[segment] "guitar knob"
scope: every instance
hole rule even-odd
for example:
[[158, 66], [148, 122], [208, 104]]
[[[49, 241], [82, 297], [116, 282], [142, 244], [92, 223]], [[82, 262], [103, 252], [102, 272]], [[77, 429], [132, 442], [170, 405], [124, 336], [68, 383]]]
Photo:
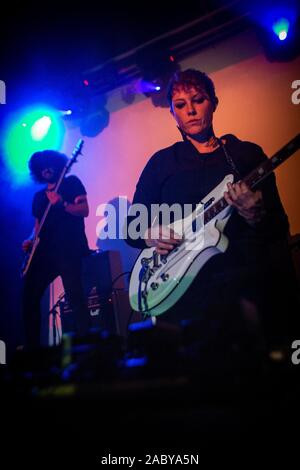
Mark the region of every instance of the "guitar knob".
[[162, 273], [164, 274], [161, 275], [161, 279], [164, 281], [167, 281], [169, 278], [169, 274]]
[[152, 290], [156, 290], [159, 286], [159, 284], [154, 282], [152, 284], [151, 282], [150, 288], [151, 286]]

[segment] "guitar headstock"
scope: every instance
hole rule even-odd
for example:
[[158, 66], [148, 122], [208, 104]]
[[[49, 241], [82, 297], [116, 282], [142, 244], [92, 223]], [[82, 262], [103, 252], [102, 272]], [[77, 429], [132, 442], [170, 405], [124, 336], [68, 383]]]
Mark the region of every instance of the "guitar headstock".
[[79, 139], [76, 145], [73, 150], [72, 155], [72, 161], [75, 162], [79, 154], [80, 156], [81, 154], [82, 148], [84, 144], [84, 140], [83, 139]]
[[66, 166], [66, 170], [70, 168], [73, 164], [73, 163], [77, 162], [77, 157], [80, 155], [82, 155], [82, 149], [84, 142], [82, 139], [79, 139], [76, 145], [73, 150], [72, 155], [72, 156], [68, 161]]

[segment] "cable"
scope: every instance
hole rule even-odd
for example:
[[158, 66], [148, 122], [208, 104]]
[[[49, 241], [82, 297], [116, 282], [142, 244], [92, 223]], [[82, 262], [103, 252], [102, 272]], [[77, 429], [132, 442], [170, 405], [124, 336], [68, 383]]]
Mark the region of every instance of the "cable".
[[[131, 271], [126, 271], [120, 274], [114, 279], [113, 280], [111, 284], [111, 289], [109, 290], [113, 291], [113, 287], [116, 281], [123, 276], [127, 274], [131, 274]], [[121, 290], [125, 290], [123, 289], [118, 289]], [[117, 288], [116, 290], [118, 290]]]
[[130, 314], [127, 322], [126, 328], [126, 332], [128, 332], [131, 320], [132, 320], [133, 315], [135, 311], [131, 308]]

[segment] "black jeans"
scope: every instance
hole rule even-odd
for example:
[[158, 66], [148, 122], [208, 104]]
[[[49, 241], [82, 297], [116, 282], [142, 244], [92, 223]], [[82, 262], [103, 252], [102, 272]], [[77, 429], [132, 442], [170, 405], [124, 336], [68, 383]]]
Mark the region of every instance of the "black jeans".
[[25, 332], [25, 345], [29, 348], [34, 348], [40, 345], [41, 314], [40, 307], [41, 299], [47, 287], [56, 277], [61, 276], [67, 299], [69, 302], [73, 311], [75, 324], [75, 332], [80, 335], [87, 334], [89, 327], [89, 317], [86, 300], [82, 284], [81, 271], [82, 258], [78, 254], [72, 255], [58, 252], [50, 253], [45, 250], [39, 250], [39, 246], [24, 280], [22, 304]]

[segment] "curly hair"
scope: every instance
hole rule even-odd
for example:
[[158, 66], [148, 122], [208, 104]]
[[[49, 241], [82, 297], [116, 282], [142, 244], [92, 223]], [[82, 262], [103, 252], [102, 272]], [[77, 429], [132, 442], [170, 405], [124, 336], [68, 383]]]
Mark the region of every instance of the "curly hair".
[[42, 171], [47, 168], [53, 168], [56, 177], [58, 178], [66, 164], [68, 160], [68, 157], [62, 153], [52, 150], [45, 150], [33, 153], [29, 161], [28, 166], [30, 171], [30, 175], [35, 182], [42, 183], [46, 183], [42, 175]]
[[171, 109], [172, 103], [172, 99], [174, 92], [178, 90], [183, 88], [185, 91], [191, 88], [194, 88], [199, 91], [205, 91], [216, 109], [218, 103], [218, 99], [215, 92], [215, 87], [213, 82], [207, 74], [201, 71], [194, 69], [188, 69], [184, 71], [178, 71], [174, 73], [170, 80], [168, 84], [167, 93], [167, 98]]

